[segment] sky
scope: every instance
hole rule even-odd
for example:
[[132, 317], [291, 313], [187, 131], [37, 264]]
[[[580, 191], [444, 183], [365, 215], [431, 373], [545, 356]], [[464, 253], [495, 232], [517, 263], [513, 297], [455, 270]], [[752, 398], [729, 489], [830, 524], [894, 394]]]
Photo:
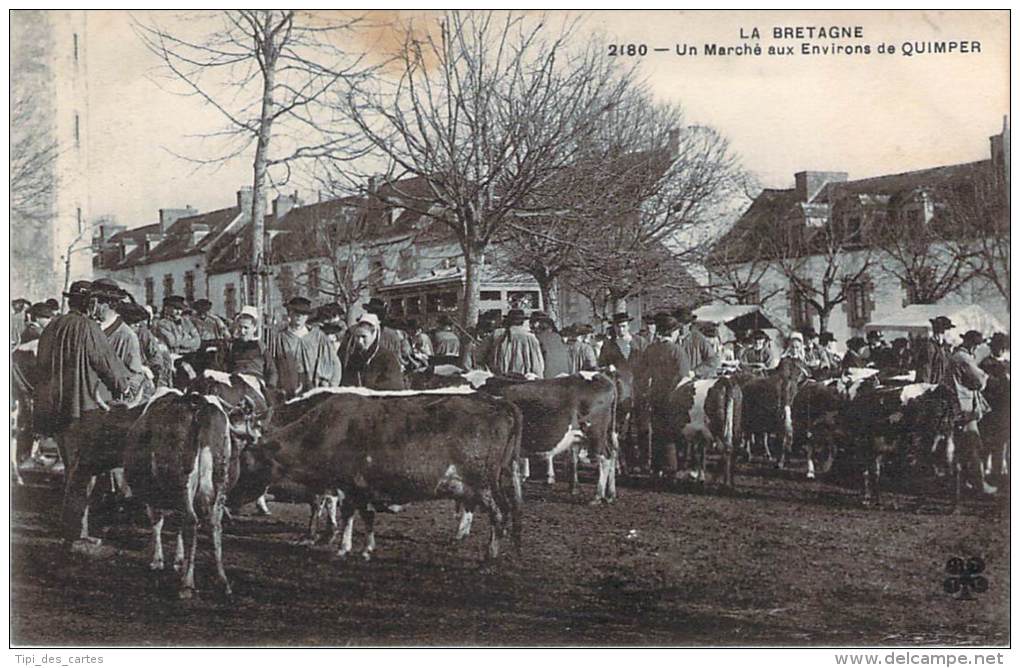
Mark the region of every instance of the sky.
[[[792, 187], [793, 173], [804, 170], [846, 171], [851, 179], [982, 159], [988, 156], [988, 136], [999, 132], [1009, 107], [1009, 12], [916, 11], [809, 12], [803, 11], [592, 12], [582, 15], [578, 39], [590, 36], [610, 51], [610, 45], [647, 47], [646, 56], [616, 56], [623, 64], [636, 66], [657, 99], [682, 103], [689, 123], [712, 126], [728, 138], [745, 165], [764, 187]], [[127, 11], [89, 11], [87, 36], [90, 211], [93, 217], [109, 213], [130, 227], [156, 222], [158, 208], [192, 206], [203, 211], [232, 205], [235, 191], [253, 180], [250, 156], [216, 168], [198, 167], [172, 154], [192, 151], [195, 143], [186, 136], [219, 129], [223, 122], [197, 99], [174, 95], [152, 82], [161, 65], [134, 34]], [[903, 42], [929, 47], [934, 43], [968, 43], [971, 52], [901, 54]], [[766, 55], [706, 55], [705, 44], [762, 46]], [[800, 54], [803, 44], [818, 47], [869, 46], [871, 54]], [[805, 37], [809, 27], [846, 28], [851, 38]], [[376, 29], [361, 38], [361, 48], [379, 49], [387, 38]], [[801, 37], [774, 38], [775, 28], [801, 29]], [[698, 56], [676, 56], [676, 45], [694, 45]], [[767, 55], [768, 47], [793, 47], [794, 55]], [[879, 44], [896, 46], [895, 54], [876, 53]], [[306, 201], [316, 197], [312, 192], [301, 192]], [[973, 52], [973, 42], [980, 42], [980, 52]]]

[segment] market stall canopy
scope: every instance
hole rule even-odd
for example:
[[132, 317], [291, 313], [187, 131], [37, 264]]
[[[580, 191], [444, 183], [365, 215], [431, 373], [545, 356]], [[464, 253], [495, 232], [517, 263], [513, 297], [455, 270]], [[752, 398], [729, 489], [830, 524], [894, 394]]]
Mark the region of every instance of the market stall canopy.
[[979, 304], [968, 305], [909, 305], [892, 314], [877, 319], [865, 325], [864, 331], [898, 332], [915, 336], [927, 336], [931, 329], [930, 321], [940, 315], [947, 316], [956, 326], [947, 333], [948, 340], [952, 343], [958, 342], [962, 334], [969, 330], [977, 330], [988, 336], [996, 332], [1008, 333], [1009, 329]]
[[760, 305], [742, 305], [710, 304], [695, 309], [694, 314], [699, 322], [709, 322], [726, 325], [732, 332], [743, 331], [752, 331], [757, 329], [768, 330], [781, 330], [781, 328], [770, 319]]

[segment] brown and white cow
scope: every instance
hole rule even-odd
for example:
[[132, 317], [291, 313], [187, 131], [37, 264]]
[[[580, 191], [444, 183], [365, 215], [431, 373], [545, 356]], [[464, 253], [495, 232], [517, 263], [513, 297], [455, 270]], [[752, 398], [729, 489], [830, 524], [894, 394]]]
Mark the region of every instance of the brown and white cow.
[[598, 461], [599, 475], [594, 503], [612, 503], [616, 497], [616, 466], [619, 448], [616, 430], [616, 390], [614, 381], [601, 373], [583, 372], [577, 375], [535, 380], [522, 380], [499, 377], [490, 378], [479, 390], [510, 400], [521, 410], [524, 420], [521, 451], [524, 456], [535, 456], [546, 460], [546, 480], [549, 485], [555, 482], [553, 459], [562, 452], [569, 452], [571, 459], [570, 494], [579, 493], [578, 460], [582, 446]]
[[341, 510], [344, 537], [339, 553], [342, 557], [350, 552], [350, 527], [355, 511], [361, 510], [368, 528], [366, 556], [374, 549], [374, 507], [452, 497], [470, 511], [480, 505], [490, 514], [489, 558], [499, 555], [499, 539], [508, 527], [519, 546], [522, 496], [519, 467], [522, 414], [511, 402], [469, 390], [441, 392], [375, 392], [358, 388], [330, 388], [317, 406], [286, 426], [270, 430], [245, 453], [239, 485], [235, 488], [231, 499], [242, 502], [255, 497], [267, 486], [289, 481], [308, 489], [341, 489], [345, 496]]
[[173, 392], [150, 401], [130, 429], [123, 458], [125, 478], [133, 497], [145, 505], [152, 528], [150, 569], [163, 570], [162, 529], [166, 512], [182, 513], [182, 526], [177, 538], [177, 555], [181, 562], [179, 593], [180, 598], [190, 598], [194, 591], [194, 563], [197, 546], [197, 530], [200, 519], [208, 524], [211, 530], [218, 578], [225, 594], [230, 594], [230, 586], [224, 569], [222, 555], [222, 518], [228, 493], [237, 478], [237, 449], [231, 438], [237, 434], [251, 439], [257, 435], [251, 423], [252, 413], [228, 415], [228, 409], [217, 397]]
[[741, 434], [742, 391], [737, 382], [727, 377], [711, 379], [694, 380], [681, 383], [667, 397], [655, 398], [641, 415], [638, 427], [638, 438], [649, 445], [651, 451], [659, 455], [652, 458], [668, 473], [677, 471], [677, 447], [683, 445], [685, 453], [684, 464], [690, 469], [692, 477], [700, 481], [705, 481], [707, 450], [720, 450], [723, 456], [724, 486], [733, 487], [733, 455], [735, 444], [739, 443]]

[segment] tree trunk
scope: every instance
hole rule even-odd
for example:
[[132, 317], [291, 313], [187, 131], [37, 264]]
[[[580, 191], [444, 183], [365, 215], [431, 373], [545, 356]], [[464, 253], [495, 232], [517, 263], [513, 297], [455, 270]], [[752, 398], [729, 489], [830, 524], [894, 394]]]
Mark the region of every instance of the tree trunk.
[[819, 332], [828, 331], [828, 323], [832, 308], [831, 306], [827, 309], [817, 311], [819, 319]]
[[461, 325], [465, 328], [472, 326], [477, 322], [479, 313], [479, 290], [482, 267], [482, 258], [484, 246], [479, 247], [471, 243], [463, 245], [465, 268], [465, 274], [464, 295], [461, 306]]
[[[251, 265], [253, 270], [251, 278], [251, 288], [248, 293], [252, 303], [258, 310], [262, 321], [266, 322], [268, 317], [264, 302], [267, 294], [268, 264], [265, 252], [266, 245], [266, 232], [264, 222], [266, 211], [266, 179], [268, 168], [268, 151], [271, 138], [272, 118], [274, 107], [273, 89], [275, 82], [275, 54], [267, 54], [263, 78], [263, 90], [260, 123], [253, 169], [252, 235], [253, 239]], [[269, 45], [267, 50], [274, 47]]]
[[559, 328], [561, 325], [559, 314], [558, 283], [555, 278], [548, 278], [541, 281], [537, 281], [539, 284], [544, 310]]

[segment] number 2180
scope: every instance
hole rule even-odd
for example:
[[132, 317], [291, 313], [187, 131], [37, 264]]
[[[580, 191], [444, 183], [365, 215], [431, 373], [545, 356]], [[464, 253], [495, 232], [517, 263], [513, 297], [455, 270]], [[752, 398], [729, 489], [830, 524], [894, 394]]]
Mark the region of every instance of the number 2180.
[[648, 50], [646, 44], [610, 44], [608, 56], [646, 56]]

